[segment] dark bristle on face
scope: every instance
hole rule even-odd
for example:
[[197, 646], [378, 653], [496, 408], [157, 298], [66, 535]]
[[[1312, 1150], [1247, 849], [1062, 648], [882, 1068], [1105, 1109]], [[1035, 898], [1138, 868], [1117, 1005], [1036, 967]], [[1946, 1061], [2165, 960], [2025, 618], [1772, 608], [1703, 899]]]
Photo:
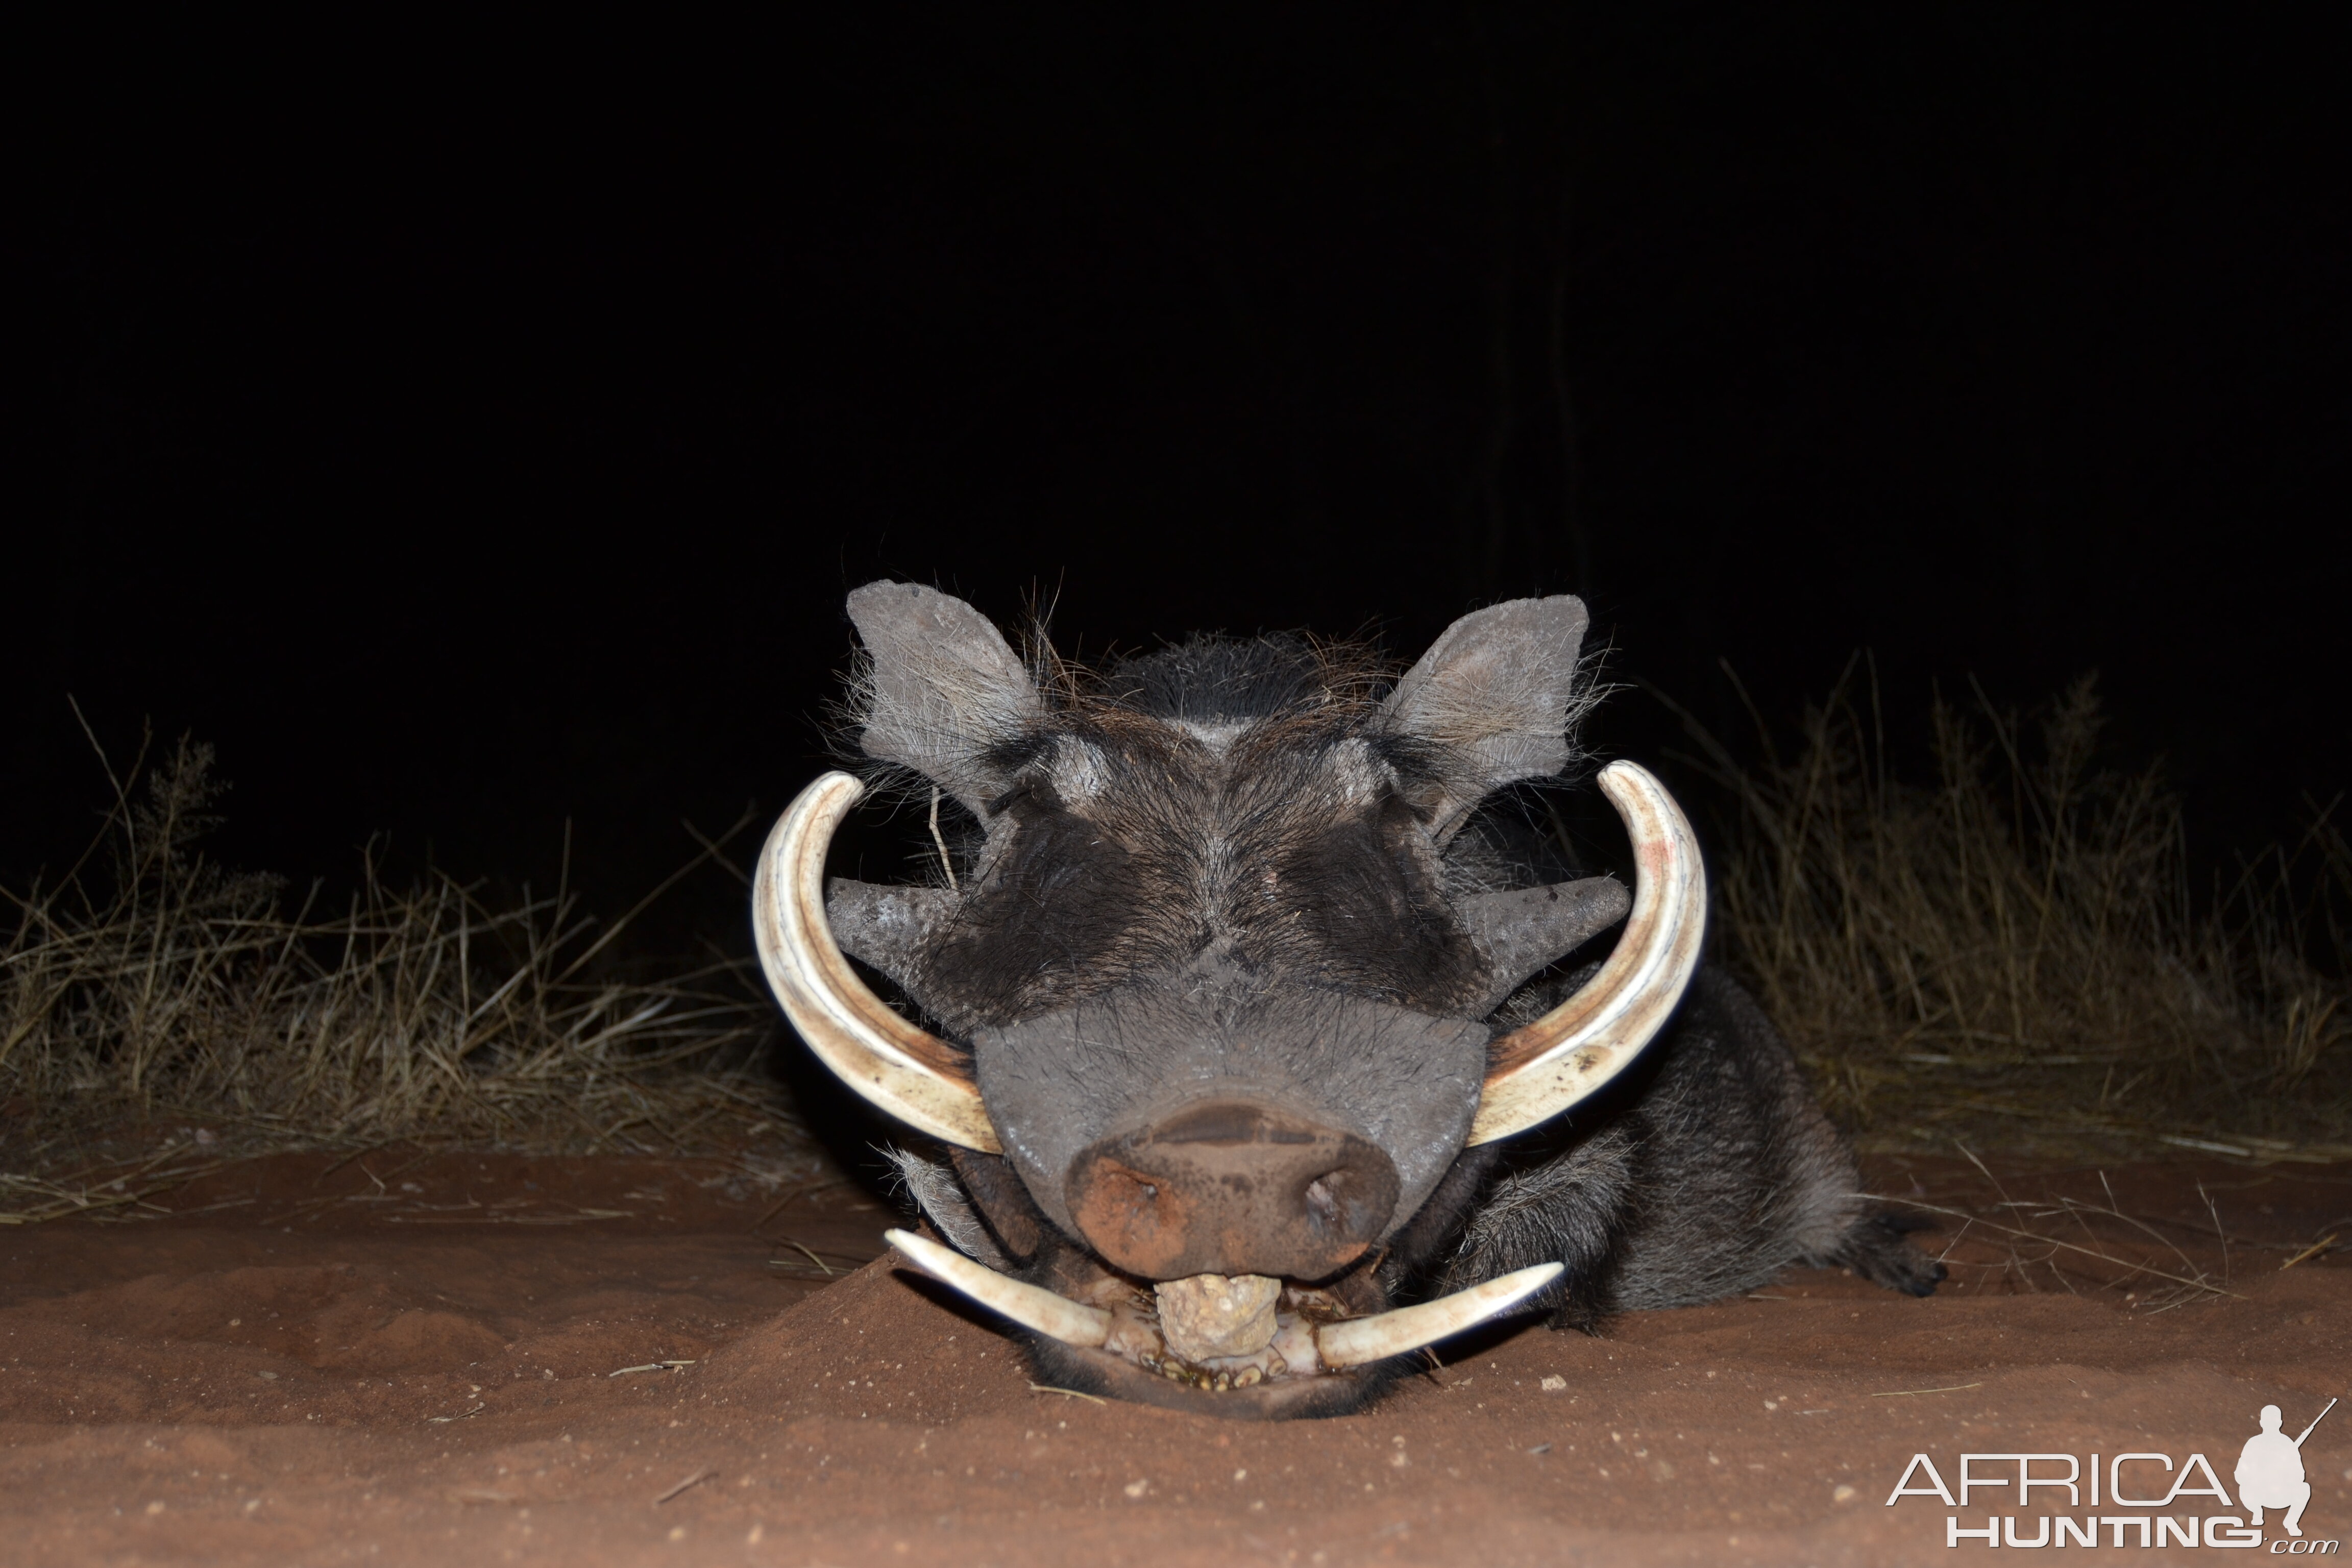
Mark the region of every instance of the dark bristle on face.
[[1379, 668], [1366, 658], [1344, 668], [1299, 637], [1199, 637], [1115, 666], [993, 756], [1011, 781], [987, 805], [993, 860], [955, 930], [927, 960], [927, 994], [947, 1003], [946, 1017], [967, 1027], [1011, 1023], [1050, 1004], [1071, 1004], [1219, 950], [1248, 968], [1446, 1013], [1481, 994], [1486, 970], [1445, 907], [1440, 861], [1419, 842], [1424, 837], [1370, 703], [1360, 697]]
[[[1196, 637], [1091, 673], [1045, 660], [1056, 679], [1042, 687], [992, 626], [962, 602], [911, 584], [873, 584], [850, 596], [866, 658], [855, 684], [861, 749], [966, 805], [978, 828], [953, 889], [835, 883], [827, 901], [841, 945], [893, 980], [964, 1048], [1003, 1154], [898, 1152], [908, 1190], [944, 1236], [979, 1260], [1063, 1294], [1152, 1289], [1192, 1275], [1272, 1277], [1354, 1316], [1549, 1262], [1567, 1270], [1537, 1301], [1560, 1324], [1591, 1327], [1615, 1310], [1718, 1299], [1801, 1261], [1840, 1263], [1898, 1290], [1929, 1291], [1942, 1273], [1861, 1196], [1852, 1159], [1770, 1022], [1729, 977], [1702, 969], [1675, 1014], [1619, 1084], [1501, 1143], [1469, 1144], [1494, 1038], [1569, 1000], [1598, 964], [1582, 948], [1625, 913], [1625, 890], [1607, 878], [1561, 879], [1558, 850], [1504, 792], [1557, 784], [1577, 759], [1572, 727], [1588, 699], [1580, 602], [1517, 600], [1466, 616], [1402, 675], [1367, 650], [1291, 636]], [[1103, 1352], [1046, 1354], [1062, 1384], [1236, 1415], [1334, 1414], [1370, 1399], [1387, 1379], [1377, 1369], [1318, 1386], [1210, 1392], [1198, 1367], [1172, 1392]]]

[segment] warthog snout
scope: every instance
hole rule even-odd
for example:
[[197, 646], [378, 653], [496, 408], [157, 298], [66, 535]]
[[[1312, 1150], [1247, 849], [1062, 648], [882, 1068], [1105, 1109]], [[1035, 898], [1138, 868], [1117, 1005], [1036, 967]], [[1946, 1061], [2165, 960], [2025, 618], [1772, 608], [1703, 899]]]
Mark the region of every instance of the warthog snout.
[[1102, 1139], [1079, 1152], [1068, 1179], [1069, 1211], [1085, 1237], [1113, 1266], [1143, 1278], [1165, 1280], [1203, 1274], [1257, 1275], [1300, 1279], [1326, 1279], [1353, 1262], [1379, 1237], [1397, 1205], [1400, 1177], [1387, 1154], [1360, 1137], [1246, 1101], [1222, 1100], [1193, 1105], [1133, 1131]]

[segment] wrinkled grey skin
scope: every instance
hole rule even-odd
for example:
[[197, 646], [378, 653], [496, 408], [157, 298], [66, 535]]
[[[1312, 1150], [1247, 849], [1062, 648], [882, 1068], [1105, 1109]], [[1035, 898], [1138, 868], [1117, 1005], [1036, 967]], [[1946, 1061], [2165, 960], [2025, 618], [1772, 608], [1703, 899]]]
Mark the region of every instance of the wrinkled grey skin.
[[1421, 1207], [1463, 1146], [1475, 1106], [1490, 1030], [1475, 1021], [1430, 1016], [1370, 999], [1303, 987], [1267, 985], [1229, 959], [1190, 965], [1166, 984], [1129, 986], [1041, 1018], [974, 1032], [972, 1043], [982, 1094], [1010, 1160], [1047, 1218], [1076, 1235], [1060, 1177], [1082, 1149], [1125, 1123], [1150, 1123], [1202, 1097], [1244, 1097], [1369, 1140], [1397, 1164], [1402, 1191], [1383, 1232], [1390, 1235]]
[[[1666, 1031], [1615, 1085], [1551, 1123], [1496, 1145], [1465, 1149], [1491, 1037], [1546, 1012], [1591, 972], [1561, 963], [1626, 912], [1626, 891], [1610, 879], [1542, 882], [1543, 858], [1479, 808], [1507, 784], [1555, 776], [1572, 763], [1584, 609], [1574, 598], [1511, 601], [1465, 617], [1392, 684], [1363, 655], [1283, 639], [1199, 639], [1090, 677], [1048, 662], [1040, 679], [971, 607], [928, 588], [877, 582], [848, 600], [866, 655], [854, 683], [861, 749], [960, 803], [972, 818], [952, 888], [833, 883], [828, 915], [843, 949], [891, 981], [944, 1037], [967, 1048], [1004, 1154], [900, 1155], [908, 1189], [948, 1240], [989, 1265], [1066, 1292], [1105, 1271], [1072, 1217], [1066, 1176], [1078, 1150], [1207, 1099], [1243, 1097], [1370, 1142], [1394, 1165], [1397, 1195], [1371, 1253], [1321, 1286], [1360, 1311], [1457, 1289], [1547, 1259], [1569, 1269], [1549, 1299], [1556, 1326], [1591, 1326], [1611, 1311], [1703, 1301], [1752, 1288], [1794, 1262], [1841, 1264], [1895, 1289], [1927, 1294], [1944, 1272], [1858, 1197], [1854, 1165], [1771, 1025], [1728, 978], [1704, 969]], [[1381, 1378], [1368, 1374], [1281, 1413], [1328, 1414], [1371, 1396]], [[1040, 1366], [1067, 1386], [1099, 1386], [1100, 1372], [1045, 1342]]]

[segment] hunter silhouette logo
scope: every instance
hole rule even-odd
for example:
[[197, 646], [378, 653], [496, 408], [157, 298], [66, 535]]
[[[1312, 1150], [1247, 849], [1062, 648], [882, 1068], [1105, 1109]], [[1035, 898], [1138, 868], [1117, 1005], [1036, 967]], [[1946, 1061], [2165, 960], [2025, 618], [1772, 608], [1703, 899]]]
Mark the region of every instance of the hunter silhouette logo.
[[[2338, 1401], [2332, 1398], [2297, 1436], [2285, 1435], [2281, 1407], [2265, 1405], [2255, 1418], [2260, 1431], [2244, 1441], [2232, 1474], [2242, 1513], [2200, 1513], [2196, 1499], [2209, 1498], [2222, 1510], [2233, 1507], [2230, 1493], [2204, 1453], [2192, 1453], [2178, 1464], [2168, 1453], [2131, 1452], [2112, 1456], [2018, 1452], [1962, 1454], [1951, 1486], [1927, 1453], [1915, 1454], [1885, 1501], [1890, 1508], [1907, 1496], [1933, 1497], [1955, 1510], [1969, 1509], [1972, 1492], [1996, 1488], [2017, 1512], [1987, 1517], [1980, 1526], [1969, 1526], [1958, 1510], [1946, 1517], [1946, 1545], [1981, 1540], [1988, 1547], [2095, 1546], [2255, 1548], [2264, 1545], [2264, 1511], [2277, 1512], [2284, 1534], [2267, 1543], [2273, 1555], [2333, 1555], [2340, 1542], [2305, 1539], [2300, 1521], [2313, 1492], [2305, 1468], [2303, 1447]], [[2031, 1512], [2037, 1489], [2064, 1491], [2069, 1510], [2089, 1504], [2089, 1514]], [[2103, 1514], [2102, 1507], [2149, 1511]], [[2034, 1533], [2021, 1536], [2021, 1521]]]
[[2249, 1525], [2260, 1528], [2264, 1508], [2286, 1510], [2283, 1523], [2291, 1537], [2301, 1537], [2300, 1521], [2311, 1493], [2301, 1454], [2301, 1446], [2337, 1401], [2333, 1400], [2301, 1435], [2289, 1440], [2281, 1430], [2283, 1416], [2279, 1405], [2264, 1405], [2258, 1417], [2262, 1431], [2246, 1441], [2234, 1472], [2242, 1503], [2249, 1511]]

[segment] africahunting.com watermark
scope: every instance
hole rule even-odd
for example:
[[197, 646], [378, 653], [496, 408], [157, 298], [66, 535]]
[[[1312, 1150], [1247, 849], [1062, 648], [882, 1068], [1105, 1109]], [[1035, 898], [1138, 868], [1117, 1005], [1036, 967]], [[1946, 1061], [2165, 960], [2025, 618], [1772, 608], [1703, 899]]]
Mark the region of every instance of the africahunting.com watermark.
[[[1946, 1545], [2027, 1548], [2078, 1546], [2264, 1549], [2273, 1555], [2336, 1555], [2341, 1542], [2305, 1534], [2302, 1520], [2314, 1490], [2305, 1470], [2303, 1445], [2336, 1402], [2333, 1398], [2298, 1436], [2287, 1436], [2279, 1405], [2264, 1405], [2254, 1419], [2259, 1430], [2245, 1439], [2231, 1473], [2236, 1501], [2203, 1452], [2178, 1461], [2168, 1453], [2137, 1451], [2109, 1456], [2012, 1452], [1961, 1453], [1948, 1479], [1927, 1453], [1915, 1454], [1885, 1501], [1890, 1509], [1912, 1498], [1935, 1498], [1945, 1507]], [[2057, 1504], [2064, 1493], [2063, 1512], [2034, 1511]], [[2014, 1511], [1991, 1511], [2006, 1502]]]

